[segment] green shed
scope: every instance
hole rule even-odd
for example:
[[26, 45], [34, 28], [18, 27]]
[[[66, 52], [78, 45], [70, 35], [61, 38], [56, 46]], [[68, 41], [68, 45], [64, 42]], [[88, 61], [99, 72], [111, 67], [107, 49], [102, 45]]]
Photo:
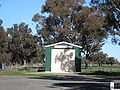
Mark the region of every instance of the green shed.
[[81, 46], [76, 45], [71, 43], [65, 42], [61, 42], [53, 44], [49, 45], [46, 45], [45, 48], [45, 71], [56, 72], [81, 72]]

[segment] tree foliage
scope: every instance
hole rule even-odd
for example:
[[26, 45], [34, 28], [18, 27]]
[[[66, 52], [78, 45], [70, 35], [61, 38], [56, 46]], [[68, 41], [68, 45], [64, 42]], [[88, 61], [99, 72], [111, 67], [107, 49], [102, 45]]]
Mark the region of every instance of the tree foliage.
[[116, 59], [113, 57], [108, 57], [107, 59], [107, 63], [110, 64], [111, 64], [112, 67], [113, 64], [117, 64], [118, 63], [117, 59]]
[[107, 38], [108, 34], [105, 28], [106, 23], [105, 22], [105, 18], [102, 14], [99, 9], [97, 9], [94, 7], [87, 7], [83, 5], [84, 1], [80, 0], [46, 0], [45, 5], [43, 5], [42, 9], [42, 13], [48, 13], [49, 15], [48, 17], [38, 14], [40, 13], [35, 14], [32, 20], [36, 22], [36, 28], [41, 39], [42, 44], [50, 44], [55, 42], [64, 41], [70, 42], [76, 44], [81, 45], [85, 55], [87, 55], [86, 56], [88, 60], [89, 55], [100, 50], [102, 46], [105, 39]]
[[115, 57], [110, 57], [105, 53], [101, 51], [99, 52], [94, 54], [90, 56], [90, 61], [94, 63], [100, 65], [98, 66], [102, 66], [104, 64], [111, 64], [112, 67], [113, 64], [117, 64], [118, 63], [117, 59], [113, 58]]
[[[106, 28], [110, 33], [110, 34], [115, 37], [112, 38], [112, 42], [115, 43], [119, 42], [120, 39], [119, 37], [120, 35], [120, 1], [118, 0], [91, 0], [91, 5], [97, 7], [95, 8], [99, 8], [103, 13], [106, 17], [107, 18], [105, 18], [107, 23]], [[120, 44], [120, 43], [117, 43], [119, 44]]]
[[95, 62], [100, 66], [103, 66], [101, 65], [107, 62], [107, 58], [109, 56], [107, 54], [102, 52], [99, 52], [93, 55], [91, 55], [91, 59], [93, 59], [90, 61]]
[[9, 64], [10, 56], [10, 54], [7, 47], [8, 45], [8, 38], [6, 33], [2, 25], [2, 20], [0, 20], [0, 61], [5, 63], [8, 64]]
[[32, 32], [31, 28], [29, 28], [27, 24], [23, 23], [18, 24], [14, 24], [13, 27], [9, 28], [5, 31], [2, 25], [2, 20], [0, 20], [0, 62], [2, 62], [6, 64], [7, 65], [17, 64], [24, 65], [30, 63], [43, 63], [43, 61], [44, 55], [42, 50], [43, 50], [41, 46], [39, 44], [39, 38], [37, 36], [33, 35], [32, 36]]
[[[86, 60], [92, 60], [96, 61], [100, 64], [101, 64], [105, 61], [111, 64], [112, 65], [113, 64], [115, 60], [113, 57], [108, 57], [110, 58], [106, 59], [107, 55], [102, 52], [99, 52], [104, 44], [105, 38], [106, 40], [109, 35], [115, 36], [111, 39], [115, 44], [120, 39], [115, 37], [117, 35], [119, 38], [120, 34], [120, 1], [118, 0], [91, 0], [91, 5], [90, 7], [84, 6], [85, 1], [83, 0], [46, 0], [45, 4], [42, 7], [42, 12], [41, 10], [42, 15], [38, 13], [34, 15], [35, 16], [31, 19], [36, 23], [36, 27], [38, 34], [38, 36], [32, 35], [31, 32], [32, 34], [31, 28], [29, 28], [27, 24], [23, 23], [19, 24], [14, 24], [13, 27], [9, 28], [5, 31], [2, 25], [2, 20], [0, 20], [0, 61], [5, 62], [10, 64], [17, 63], [22, 64], [34, 62], [42, 62], [44, 58], [44, 45], [50, 44], [61, 41], [65, 41], [76, 44], [82, 46], [82, 50], [86, 57]], [[44, 12], [48, 14], [48, 16], [44, 16]]]
[[31, 28], [29, 28], [27, 24], [23, 23], [19, 24], [18, 26], [18, 24], [14, 24], [13, 27], [7, 29], [8, 34], [9, 38], [9, 44], [8, 42], [9, 46], [8, 44], [9, 51], [12, 53], [12, 57], [11, 61], [12, 60], [11, 62], [13, 63], [17, 63], [22, 64], [22, 65], [26, 63], [29, 63], [33, 60], [31, 59], [35, 59], [36, 58], [38, 54], [37, 53], [39, 50], [40, 49], [38, 45], [38, 38], [37, 36], [33, 36], [31, 33]]

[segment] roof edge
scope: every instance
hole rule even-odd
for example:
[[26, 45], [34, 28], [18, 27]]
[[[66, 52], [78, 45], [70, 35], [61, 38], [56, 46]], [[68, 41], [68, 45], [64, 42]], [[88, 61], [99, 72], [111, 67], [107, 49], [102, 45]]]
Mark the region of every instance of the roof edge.
[[80, 48], [82, 48], [82, 46], [77, 45], [70, 43], [63, 41], [61, 42], [60, 42], [48, 45], [44, 46], [45, 47], [56, 46], [54, 45], [65, 43], [66, 44], [70, 44], [68, 45], [74, 46]]

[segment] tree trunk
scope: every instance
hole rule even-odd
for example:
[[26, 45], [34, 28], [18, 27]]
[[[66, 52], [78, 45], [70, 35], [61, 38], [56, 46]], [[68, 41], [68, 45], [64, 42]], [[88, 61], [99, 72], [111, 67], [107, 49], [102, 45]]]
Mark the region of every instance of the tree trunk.
[[97, 64], [100, 66], [100, 63]]
[[89, 54], [86, 54], [86, 58], [85, 65], [85, 69], [89, 68], [88, 67], [88, 66]]
[[24, 66], [26, 66], [26, 60], [24, 60], [26, 59], [22, 60], [21, 64]]
[[113, 63], [111, 63], [111, 66], [113, 66]]
[[24, 60], [24, 66], [26, 66], [26, 60]]
[[88, 63], [86, 61], [85, 63], [85, 69], [89, 68], [88, 67]]

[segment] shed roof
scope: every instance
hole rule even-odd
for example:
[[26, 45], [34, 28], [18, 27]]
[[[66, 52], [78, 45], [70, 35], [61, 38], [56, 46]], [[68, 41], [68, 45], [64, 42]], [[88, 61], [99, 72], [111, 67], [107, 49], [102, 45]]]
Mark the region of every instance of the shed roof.
[[53, 43], [55, 44], [46, 45], [45, 47], [49, 47], [61, 44], [65, 44], [73, 46], [80, 48], [83, 48], [81, 46], [70, 43], [66, 42], [62, 41], [64, 42]]

